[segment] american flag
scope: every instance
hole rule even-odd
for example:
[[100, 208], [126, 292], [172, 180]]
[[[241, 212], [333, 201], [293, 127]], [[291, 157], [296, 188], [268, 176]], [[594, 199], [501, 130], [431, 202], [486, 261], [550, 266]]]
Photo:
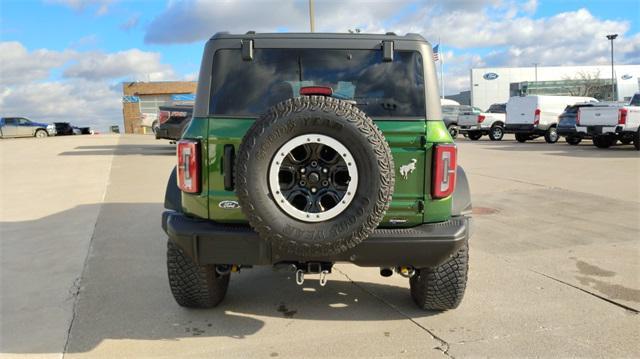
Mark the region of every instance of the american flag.
[[433, 60], [435, 61], [439, 61], [439, 44], [434, 47], [433, 48]]

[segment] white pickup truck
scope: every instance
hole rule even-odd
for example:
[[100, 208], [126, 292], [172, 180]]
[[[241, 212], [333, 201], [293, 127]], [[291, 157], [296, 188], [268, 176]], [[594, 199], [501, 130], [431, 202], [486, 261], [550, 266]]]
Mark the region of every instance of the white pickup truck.
[[492, 141], [500, 141], [504, 135], [504, 126], [506, 114], [506, 104], [494, 104], [485, 112], [469, 112], [461, 113], [458, 118], [458, 125], [460, 132], [471, 140], [478, 140], [484, 135], [488, 135]]
[[613, 145], [619, 140], [624, 144], [629, 144], [634, 141], [635, 150], [640, 150], [640, 93], [636, 93], [633, 97], [628, 105], [620, 104], [613, 104], [609, 106], [587, 107], [583, 107], [578, 110], [576, 121], [576, 130], [584, 134], [593, 136], [593, 141], [594, 145], [600, 148], [607, 148]]

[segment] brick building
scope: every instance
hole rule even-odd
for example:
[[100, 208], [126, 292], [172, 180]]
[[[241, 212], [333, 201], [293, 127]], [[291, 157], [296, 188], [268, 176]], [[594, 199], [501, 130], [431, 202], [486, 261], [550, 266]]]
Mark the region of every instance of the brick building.
[[196, 82], [178, 81], [168, 81], [166, 82], [127, 82], [123, 83], [123, 108], [124, 132], [137, 134], [152, 133], [152, 126], [157, 117], [158, 106], [167, 106], [177, 104], [193, 104], [194, 96], [196, 89]]

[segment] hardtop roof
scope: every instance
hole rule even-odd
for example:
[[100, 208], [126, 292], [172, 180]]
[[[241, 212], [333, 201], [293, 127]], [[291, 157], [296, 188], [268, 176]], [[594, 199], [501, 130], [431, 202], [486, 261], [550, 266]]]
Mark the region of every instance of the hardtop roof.
[[249, 31], [244, 34], [231, 34], [227, 32], [219, 32], [213, 35], [210, 40], [223, 39], [293, 39], [326, 39], [339, 39], [356, 40], [360, 39], [365, 40], [382, 40], [405, 41], [410, 41], [429, 42], [419, 34], [415, 33], [408, 33], [405, 35], [401, 36], [391, 32], [384, 34], [360, 33], [257, 33], [253, 31]]

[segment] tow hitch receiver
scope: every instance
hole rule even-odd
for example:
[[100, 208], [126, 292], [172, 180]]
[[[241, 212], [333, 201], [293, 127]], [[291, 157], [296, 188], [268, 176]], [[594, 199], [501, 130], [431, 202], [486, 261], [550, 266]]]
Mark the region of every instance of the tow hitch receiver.
[[301, 285], [304, 283], [306, 274], [319, 274], [319, 282], [320, 286], [325, 286], [328, 281], [327, 276], [331, 271], [333, 264], [328, 262], [308, 262], [306, 263], [278, 263], [273, 267], [277, 270], [290, 270], [295, 273], [296, 284]]

